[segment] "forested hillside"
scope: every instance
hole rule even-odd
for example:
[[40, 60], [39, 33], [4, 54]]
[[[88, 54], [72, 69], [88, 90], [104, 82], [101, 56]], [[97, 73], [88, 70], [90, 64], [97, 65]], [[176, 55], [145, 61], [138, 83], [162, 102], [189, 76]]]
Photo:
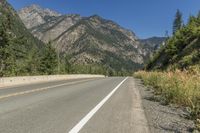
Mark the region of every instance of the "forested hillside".
[[[123, 61], [122, 57], [117, 57], [111, 53], [108, 53], [104, 61], [105, 64], [110, 63], [110, 66], [107, 66], [101, 63], [90, 63], [85, 65], [81, 63], [74, 63], [70, 62], [70, 59], [75, 58], [76, 54], [69, 55], [67, 52], [63, 53], [57, 51], [53, 48], [54, 44], [50, 41], [45, 44], [41, 41], [34, 37], [26, 28], [16, 12], [9, 3], [6, 2], [6, 0], [2, 0], [0, 3], [0, 77], [15, 76], [33, 75], [54, 74], [81, 73], [82, 74], [86, 73], [95, 74], [116, 75], [120, 75], [127, 74], [127, 72], [119, 67], [121, 67], [116, 64], [122, 63], [126, 63], [125, 64], [129, 63], [128, 61], [122, 62]], [[81, 51], [85, 50], [88, 52], [93, 52], [94, 54], [94, 49], [90, 46], [86, 45]], [[48, 10], [43, 13], [52, 15], [57, 16], [55, 12], [49, 12]], [[117, 67], [119, 69], [124, 71], [114, 71], [113, 67]], [[116, 58], [118, 62], [112, 61]], [[76, 58], [79, 59], [83, 57], [81, 56]], [[133, 67], [129, 65], [129, 67]]]
[[[149, 59], [149, 55], [154, 51], [154, 46], [147, 46], [154, 43], [155, 41], [151, 41], [146, 44], [141, 43], [137, 37], [133, 32], [122, 27], [116, 23], [110, 20], [107, 20], [97, 15], [86, 17], [82, 17], [79, 15], [74, 14], [70, 15], [62, 15], [49, 9], [44, 9], [36, 5], [25, 7], [17, 13], [6, 0], [2, 0], [0, 3], [0, 60], [0, 76], [15, 76], [30, 75], [53, 74], [81, 73], [83, 74], [87, 73], [92, 74], [101, 74], [113, 76], [116, 75], [127, 75], [139, 69], [143, 68], [144, 63]], [[158, 45], [157, 40], [155, 45]], [[29, 27], [29, 30], [25, 29]]]
[[161, 47], [146, 66], [146, 71], [140, 71], [134, 74], [136, 78], [137, 77], [142, 79], [145, 85], [151, 86], [153, 87], [153, 91], [157, 98], [161, 103], [168, 104], [174, 104], [179, 107], [183, 107], [189, 115], [188, 118], [194, 120], [197, 128], [193, 130], [200, 130], [200, 13], [196, 16], [191, 16], [187, 24], [183, 24], [182, 18], [182, 14], [178, 11], [177, 11], [173, 26], [173, 36], [168, 39], [165, 45]]
[[177, 69], [186, 69], [191, 66], [194, 65], [200, 65], [200, 12], [197, 17], [193, 16], [189, 17], [189, 22], [185, 25], [181, 25], [181, 26], [167, 42], [165, 46], [164, 46], [159, 50], [158, 51], [147, 65], [146, 68], [147, 70], [158, 69], [164, 69], [164, 70], [168, 69], [172, 70]]
[[32, 6], [25, 7], [18, 11], [19, 15], [26, 26], [33, 34], [37, 38], [44, 42], [52, 41], [52, 45], [58, 52], [61, 59], [67, 57], [69, 63], [73, 65], [74, 72], [89, 72], [93, 71], [100, 72], [109, 73], [109, 75], [121, 75], [124, 73], [135, 71], [142, 68], [144, 63], [149, 57], [150, 53], [152, 53], [152, 48], [147, 46], [150, 44], [145, 44], [146, 46], [144, 46], [133, 32], [122, 27], [113, 21], [105, 19], [97, 15], [89, 16], [91, 17], [83, 17], [79, 15], [75, 14], [66, 15], [62, 15], [50, 9], [46, 9], [41, 7], [37, 5], [30, 5]]
[[20, 19], [15, 11], [6, 1], [7, 0], [1, 0], [0, 3], [0, 77], [5, 76], [13, 76], [28, 75], [45, 74], [49, 74], [53, 73], [55, 68], [54, 68], [57, 63], [55, 63], [56, 58], [53, 57], [56, 56], [55, 50], [52, 49], [51, 46], [45, 45], [45, 44], [34, 37], [32, 35], [26, 28]]

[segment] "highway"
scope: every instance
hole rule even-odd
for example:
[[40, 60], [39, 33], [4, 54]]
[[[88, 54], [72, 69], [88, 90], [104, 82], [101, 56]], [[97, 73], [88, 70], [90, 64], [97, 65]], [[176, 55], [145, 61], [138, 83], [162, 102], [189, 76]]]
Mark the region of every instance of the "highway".
[[135, 84], [134, 78], [130, 77], [110, 77], [108, 78], [78, 79], [74, 80], [68, 80], [31, 84], [4, 88], [0, 88], [0, 133], [79, 133], [149, 133], [149, 128], [141, 102], [141, 98], [138, 90]]

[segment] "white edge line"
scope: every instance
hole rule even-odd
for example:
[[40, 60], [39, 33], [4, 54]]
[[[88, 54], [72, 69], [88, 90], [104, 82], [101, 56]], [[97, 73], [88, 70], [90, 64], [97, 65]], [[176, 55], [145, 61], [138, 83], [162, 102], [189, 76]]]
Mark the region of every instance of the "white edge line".
[[68, 133], [78, 133], [83, 127], [92, 117], [105, 103], [117, 90], [128, 78], [127, 76], [123, 81], [116, 86], [105, 98], [90, 111], [85, 117], [80, 120], [78, 124], [73, 127]]

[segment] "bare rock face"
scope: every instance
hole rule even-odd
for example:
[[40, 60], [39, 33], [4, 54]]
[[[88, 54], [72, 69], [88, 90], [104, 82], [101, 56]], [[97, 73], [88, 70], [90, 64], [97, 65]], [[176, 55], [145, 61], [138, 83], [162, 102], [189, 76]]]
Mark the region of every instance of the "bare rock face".
[[32, 28], [36, 26], [38, 26], [47, 22], [50, 17], [57, 17], [61, 15], [61, 14], [55, 12], [50, 10], [51, 9], [44, 9], [37, 5], [31, 5], [33, 6], [26, 7], [19, 11], [18, 13], [20, 17], [21, 18], [28, 29]]
[[104, 19], [97, 15], [89, 17], [82, 17], [79, 15], [74, 14], [70, 15], [62, 15], [48, 9], [44, 9], [35, 5], [31, 5], [33, 6], [26, 7], [17, 12], [28, 29], [32, 32], [34, 36], [45, 42], [53, 41], [53, 45], [60, 54], [65, 54], [71, 57], [69, 62], [76, 64], [98, 64], [107, 66], [116, 70], [135, 70], [142, 67], [144, 63], [145, 59], [149, 54], [148, 49], [143, 48], [139, 40], [133, 32], [124, 28], [112, 21]]
[[81, 17], [77, 15], [66, 15], [58, 17], [57, 18], [53, 20], [42, 25], [40, 28], [36, 27], [37, 28], [32, 29], [32, 33], [37, 37], [43, 41], [46, 42], [54, 40], [67, 30], [72, 26], [78, 21], [82, 18]]

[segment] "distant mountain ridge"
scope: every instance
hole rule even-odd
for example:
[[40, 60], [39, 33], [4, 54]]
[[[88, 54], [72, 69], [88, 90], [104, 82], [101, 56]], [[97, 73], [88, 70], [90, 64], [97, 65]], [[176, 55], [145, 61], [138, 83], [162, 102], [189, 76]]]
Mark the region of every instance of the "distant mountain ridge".
[[44, 9], [36, 5], [31, 5], [33, 6], [26, 7], [17, 12], [26, 26], [33, 34], [36, 37], [44, 42], [48, 42], [51, 41], [53, 45], [56, 49], [58, 53], [62, 55], [66, 55], [70, 57], [70, 62], [74, 64], [96, 64], [103, 65], [109, 68], [116, 70], [135, 70], [141, 68], [151, 51], [143, 46], [140, 41], [132, 31], [123, 28], [114, 22], [113, 21], [104, 19], [97, 15], [92, 16], [88, 17], [83, 17], [79, 15], [75, 14], [67, 15], [62, 15], [53, 11], [49, 9]]
[[156, 50], [157, 49], [162, 45], [164, 45], [167, 38], [165, 37], [153, 37], [145, 39], [140, 39], [140, 42], [144, 45], [146, 45]]

